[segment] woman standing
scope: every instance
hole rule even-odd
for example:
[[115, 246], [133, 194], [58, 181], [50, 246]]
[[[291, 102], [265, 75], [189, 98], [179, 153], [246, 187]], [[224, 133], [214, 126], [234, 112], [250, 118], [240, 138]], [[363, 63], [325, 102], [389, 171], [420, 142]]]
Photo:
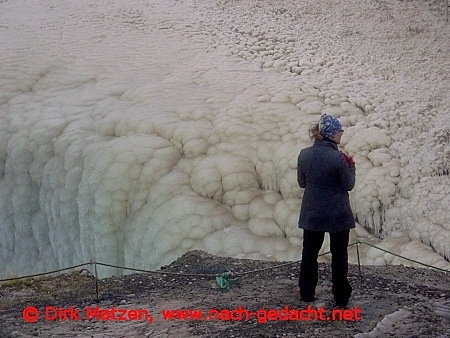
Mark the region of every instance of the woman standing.
[[299, 280], [300, 294], [302, 300], [309, 302], [313, 301], [318, 278], [318, 267], [317, 258], [324, 239], [324, 233], [328, 231], [330, 238], [330, 246], [332, 257], [332, 292], [337, 306], [345, 307], [351, 295], [352, 289], [347, 279], [348, 263], [348, 254], [347, 250], [350, 229], [356, 227], [352, 211], [350, 207], [348, 191], [352, 190], [355, 184], [355, 164], [352, 158], [337, 149], [343, 133], [340, 121], [329, 115], [325, 114], [320, 117], [319, 123], [310, 128], [310, 136], [314, 143], [311, 147], [302, 150], [298, 156], [297, 179], [301, 188], [305, 188], [299, 220], [299, 228], [304, 229], [301, 269]]

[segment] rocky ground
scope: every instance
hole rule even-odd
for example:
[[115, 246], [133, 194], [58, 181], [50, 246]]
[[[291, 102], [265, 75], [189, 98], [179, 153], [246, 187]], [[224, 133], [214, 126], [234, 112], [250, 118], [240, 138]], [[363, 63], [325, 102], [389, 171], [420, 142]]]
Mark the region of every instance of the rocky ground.
[[[321, 263], [317, 299], [314, 303], [309, 304], [299, 300], [297, 283], [299, 263], [279, 265], [283, 263], [251, 260], [241, 260], [214, 256], [198, 251], [192, 251], [156, 273], [143, 273], [109, 278], [98, 281], [98, 301], [95, 278], [85, 270], [57, 276], [3, 283], [0, 289], [0, 337], [249, 337], [381, 337], [450, 337], [450, 277], [448, 273], [431, 270], [400, 266], [362, 266], [360, 275], [358, 266], [350, 265], [349, 276], [354, 292], [347, 309], [337, 308], [336, 316], [343, 315], [349, 320], [328, 320], [333, 309], [333, 300], [331, 294], [331, 273], [329, 264]], [[162, 310], [187, 309], [204, 311], [199, 319], [163, 319]], [[310, 311], [309, 320], [294, 320], [302, 313], [293, 311], [307, 309], [308, 304], [314, 310], [324, 309], [323, 320], [313, 320], [314, 312]], [[232, 273], [230, 288], [221, 288], [214, 277], [209, 276], [228, 271]], [[28, 323], [24, 318], [24, 309], [34, 306], [38, 311], [37, 321]], [[218, 315], [209, 320], [209, 309], [218, 310]], [[54, 311], [60, 307], [67, 310], [66, 317]], [[290, 320], [286, 320], [282, 312], [287, 306]], [[86, 321], [86, 307], [91, 308], [90, 319]], [[137, 314], [131, 310], [141, 310], [141, 319], [136, 319]], [[28, 315], [30, 321], [34, 320], [32, 310]], [[273, 314], [262, 309], [275, 309]], [[302, 318], [307, 319], [309, 314], [305, 311]], [[252, 273], [240, 273], [263, 269]], [[190, 274], [182, 276], [173, 273]], [[72, 319], [69, 310], [72, 305]], [[118, 320], [123, 315], [125, 320]], [[97, 305], [100, 310], [95, 312]]]

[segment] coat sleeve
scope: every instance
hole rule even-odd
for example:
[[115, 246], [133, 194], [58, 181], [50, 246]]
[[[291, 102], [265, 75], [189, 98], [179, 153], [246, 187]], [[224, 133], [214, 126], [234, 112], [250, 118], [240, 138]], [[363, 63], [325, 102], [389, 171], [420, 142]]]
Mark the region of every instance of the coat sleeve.
[[339, 171], [340, 183], [342, 188], [347, 191], [351, 191], [354, 187], [355, 185], [356, 169], [354, 165], [350, 166], [347, 163], [343, 154], [341, 152], [339, 162]]
[[306, 178], [304, 170], [303, 170], [300, 161], [301, 163], [301, 152], [299, 156], [298, 155], [297, 170], [297, 179], [298, 183], [301, 188], [305, 188], [306, 186]]

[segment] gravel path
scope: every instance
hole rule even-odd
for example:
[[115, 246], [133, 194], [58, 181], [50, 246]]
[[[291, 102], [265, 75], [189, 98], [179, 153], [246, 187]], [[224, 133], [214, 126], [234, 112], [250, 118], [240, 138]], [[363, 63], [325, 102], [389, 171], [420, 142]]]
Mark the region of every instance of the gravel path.
[[[349, 278], [355, 290], [346, 310], [338, 308], [336, 314], [342, 314], [356, 320], [295, 320], [295, 310], [307, 309], [308, 304], [314, 310], [324, 309], [324, 319], [330, 316], [333, 306], [330, 281], [331, 275], [329, 264], [321, 263], [317, 299], [312, 305], [299, 300], [297, 282], [299, 267], [298, 263], [244, 275], [232, 280], [230, 289], [221, 289], [213, 278], [194, 276], [176, 276], [168, 273], [201, 274], [213, 274], [230, 271], [237, 275], [242, 272], [277, 266], [282, 263], [251, 260], [242, 260], [213, 256], [200, 251], [192, 251], [160, 271], [165, 274], [136, 274], [99, 280], [99, 303], [96, 302], [95, 279], [88, 274], [77, 271], [52, 278], [26, 280], [19, 283], [4, 284], [0, 289], [0, 337], [256, 337], [388, 337], [450, 337], [450, 297], [448, 290], [450, 279], [449, 274], [432, 270], [398, 266], [362, 266], [360, 277], [357, 266], [350, 266]], [[187, 319], [163, 320], [162, 310], [171, 309], [203, 310], [201, 320]], [[66, 320], [45, 320], [45, 310], [50, 319], [56, 316], [53, 308], [71, 309], [78, 312], [79, 320], [70, 320], [68, 311]], [[21, 312], [30, 305], [39, 311], [39, 319], [33, 323], [26, 323]], [[110, 315], [114, 306], [116, 319], [121, 315], [120, 309], [127, 310], [124, 321], [113, 320]], [[148, 321], [141, 312], [141, 320], [134, 320], [135, 313], [131, 310], [144, 310], [148, 312]], [[262, 309], [275, 309], [281, 316], [271, 318], [270, 313]], [[288, 308], [291, 320], [283, 320], [282, 311]], [[206, 320], [210, 309], [219, 311], [210, 320]], [[91, 320], [86, 320], [86, 306], [90, 309]], [[107, 312], [94, 314], [97, 306]], [[247, 321], [245, 309], [250, 314]], [[304, 311], [303, 319], [309, 315]], [[310, 319], [315, 314], [311, 310]]]

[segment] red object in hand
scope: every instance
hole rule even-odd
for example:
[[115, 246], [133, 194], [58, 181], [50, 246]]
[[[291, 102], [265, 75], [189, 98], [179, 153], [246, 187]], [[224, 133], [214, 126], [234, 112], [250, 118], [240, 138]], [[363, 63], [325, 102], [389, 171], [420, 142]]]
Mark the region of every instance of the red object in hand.
[[354, 166], [355, 164], [354, 160], [348, 155], [344, 153], [342, 154], [344, 155], [346, 162], [347, 162], [349, 166]]

